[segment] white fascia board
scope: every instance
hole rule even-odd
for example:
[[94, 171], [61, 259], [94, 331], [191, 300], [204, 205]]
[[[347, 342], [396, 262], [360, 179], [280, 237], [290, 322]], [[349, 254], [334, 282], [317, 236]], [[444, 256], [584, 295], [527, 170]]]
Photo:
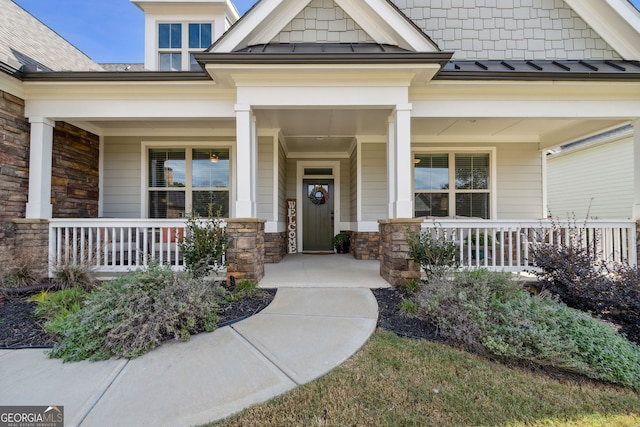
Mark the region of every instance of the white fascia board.
[[461, 99], [459, 100], [447, 100], [413, 101], [412, 117], [449, 117], [492, 118], [496, 117], [515, 118], [557, 118], [622, 119], [634, 117], [640, 117], [640, 100], [537, 100], [470, 100]]
[[385, 0], [364, 0], [360, 1], [340, 0], [335, 0], [336, 4], [342, 8], [362, 29], [378, 43], [382, 44], [397, 45], [408, 50], [419, 52], [440, 52], [439, 48], [403, 16]]
[[627, 0], [606, 0], [596, 1], [574, 0], [564, 0], [568, 5], [626, 60], [640, 60], [640, 13]]
[[329, 107], [346, 106], [375, 106], [386, 107], [407, 102], [407, 93], [406, 88], [383, 87], [372, 86], [368, 88], [364, 87], [305, 87], [242, 88], [238, 88], [238, 102], [260, 107], [279, 106], [293, 107], [297, 106], [304, 107], [312, 106], [319, 107], [325, 106]]
[[210, 100], [181, 101], [178, 103], [173, 100], [166, 101], [154, 100], [31, 100], [26, 103], [26, 117], [36, 116], [49, 117], [53, 119], [94, 120], [124, 119], [150, 119], [155, 118], [182, 119], [231, 118], [235, 118], [234, 104], [227, 102], [217, 102]]
[[22, 99], [25, 97], [24, 90], [24, 84], [18, 79], [2, 72], [0, 72], [0, 90]]

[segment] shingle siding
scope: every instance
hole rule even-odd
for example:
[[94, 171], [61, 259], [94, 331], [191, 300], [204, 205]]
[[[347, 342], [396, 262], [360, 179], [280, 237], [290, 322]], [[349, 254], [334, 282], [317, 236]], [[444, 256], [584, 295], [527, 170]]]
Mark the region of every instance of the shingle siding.
[[622, 59], [619, 55], [579, 16], [562, 0], [390, 0], [411, 19], [445, 51], [455, 51], [454, 59], [570, 59]]

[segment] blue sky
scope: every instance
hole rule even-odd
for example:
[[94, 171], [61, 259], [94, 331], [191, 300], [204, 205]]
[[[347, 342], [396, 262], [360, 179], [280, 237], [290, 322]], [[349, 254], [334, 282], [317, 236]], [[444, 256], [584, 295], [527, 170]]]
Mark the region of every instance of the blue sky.
[[[144, 22], [143, 13], [128, 0], [13, 0], [18, 4], [99, 63], [144, 63]], [[245, 13], [257, 0], [233, 0], [240, 14]], [[640, 8], [640, 0], [632, 0], [633, 4]]]

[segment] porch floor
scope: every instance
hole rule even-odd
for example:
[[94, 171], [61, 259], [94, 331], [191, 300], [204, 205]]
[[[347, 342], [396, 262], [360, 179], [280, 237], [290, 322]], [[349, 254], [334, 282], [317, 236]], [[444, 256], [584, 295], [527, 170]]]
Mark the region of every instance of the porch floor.
[[265, 276], [258, 285], [263, 288], [283, 288], [288, 287], [311, 288], [382, 288], [389, 287], [389, 283], [380, 276], [380, 262], [376, 260], [357, 260], [348, 254], [289, 254], [276, 264], [265, 264]]

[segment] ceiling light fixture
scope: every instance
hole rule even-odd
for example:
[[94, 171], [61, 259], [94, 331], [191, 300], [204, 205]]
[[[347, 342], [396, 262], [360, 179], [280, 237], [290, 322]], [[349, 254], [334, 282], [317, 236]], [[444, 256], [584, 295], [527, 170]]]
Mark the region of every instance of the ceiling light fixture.
[[211, 152], [210, 155], [210, 159], [209, 159], [211, 163], [217, 163], [219, 158], [218, 157], [215, 152]]

